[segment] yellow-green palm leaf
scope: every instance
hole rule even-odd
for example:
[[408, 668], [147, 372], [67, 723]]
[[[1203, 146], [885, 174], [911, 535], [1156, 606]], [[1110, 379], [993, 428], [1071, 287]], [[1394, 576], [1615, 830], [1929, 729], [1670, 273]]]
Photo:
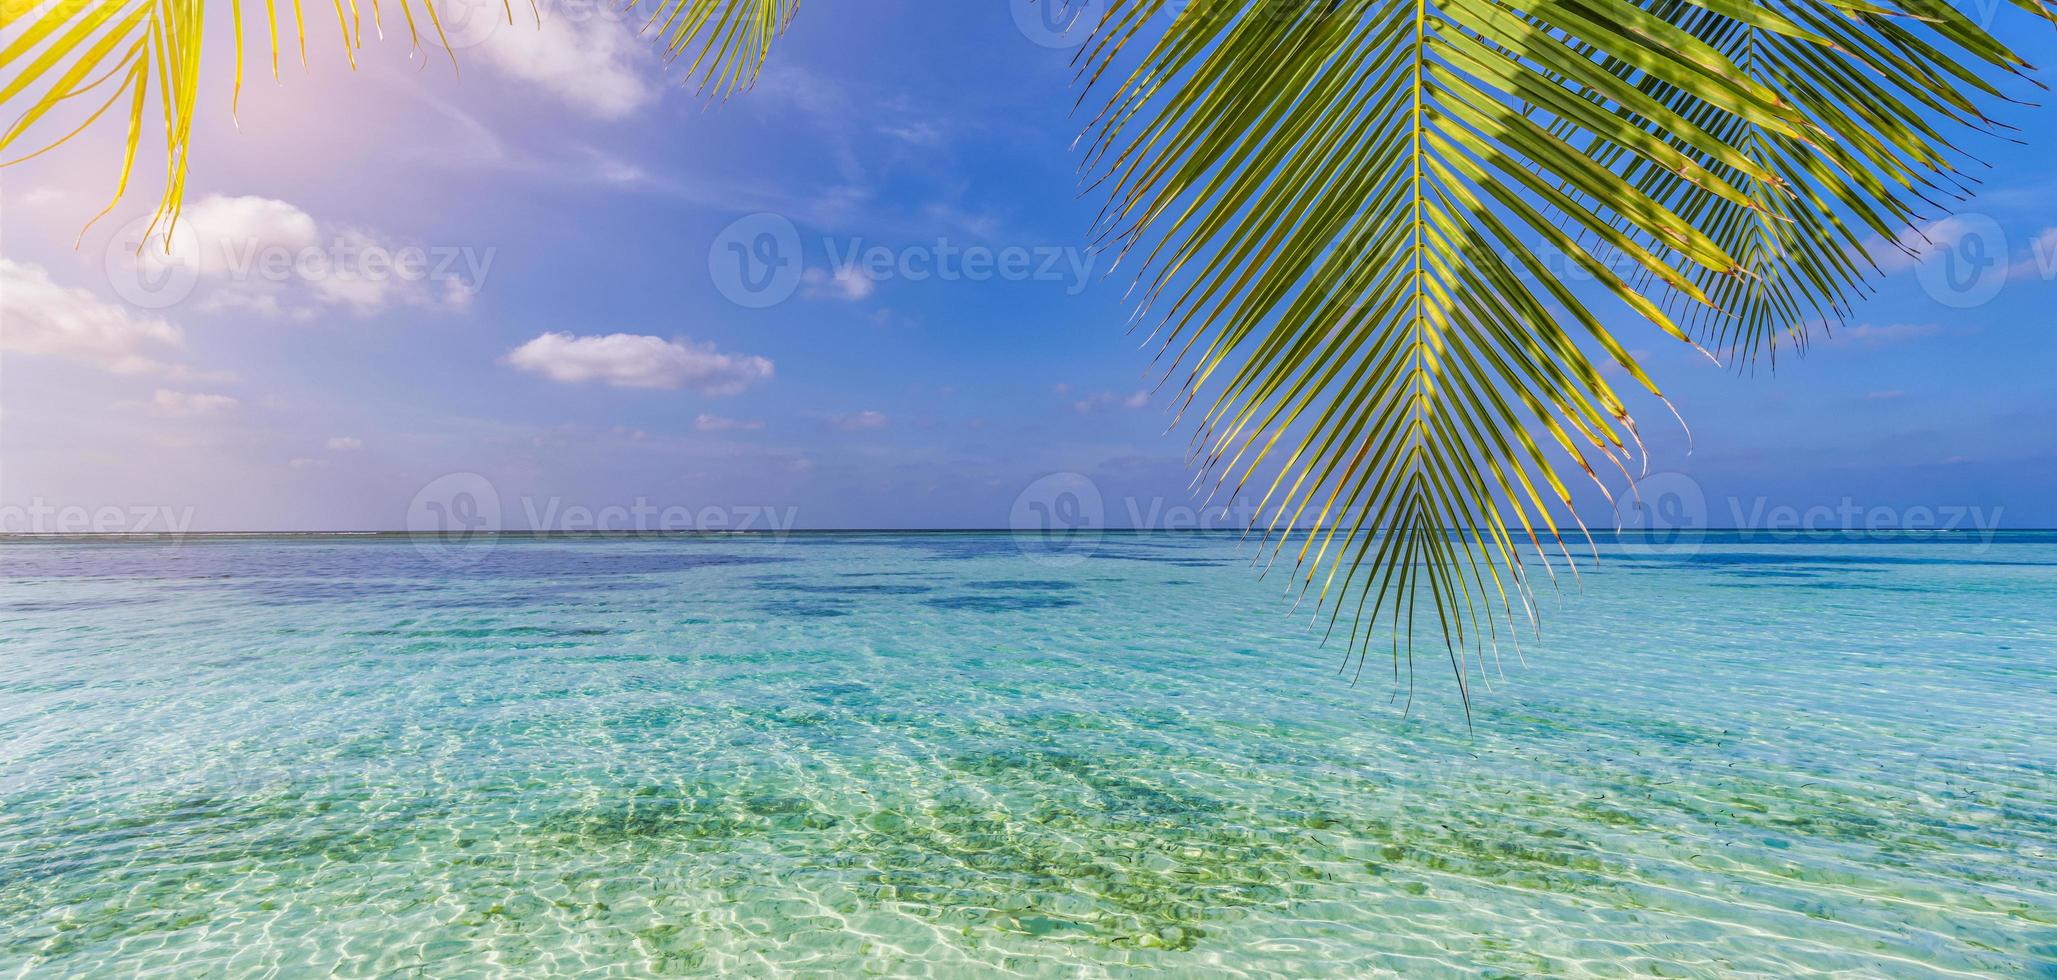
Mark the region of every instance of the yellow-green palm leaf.
[[[1643, 6], [1721, 51], [1744, 75], [1780, 93], [1828, 138], [1802, 142], [1761, 130], [1684, 90], [1617, 62], [1617, 71], [1766, 168], [1790, 180], [1788, 187], [1769, 187], [1709, 160], [1708, 165], [1748, 191], [1758, 210], [1746, 211], [1670, 173], [1632, 161], [1625, 164], [1640, 189], [1694, 220], [1753, 274], [1726, 278], [1702, 269], [1695, 278], [1714, 302], [1685, 310], [1702, 340], [1742, 366], [1763, 352], [1774, 356], [1782, 339], [1803, 346], [1813, 325], [1841, 322], [1877, 270], [1863, 246], [1872, 238], [1895, 239], [1920, 217], [1933, 217], [1968, 198], [1977, 178], [1962, 168], [1978, 161], [1963, 137], [1968, 129], [2001, 136], [2008, 128], [1987, 114], [2003, 94], [1984, 74], [2018, 74], [2027, 66], [2002, 43], [1951, 7], [1931, 0], [1853, 4], [1821, 0], [1781, 0], [1777, 9], [1830, 43], [1825, 46], [1771, 32], [1714, 9], [1678, 0], [1644, 0]], [[2038, 0], [2015, 0], [2015, 5], [2045, 20], [2051, 16]], [[1611, 165], [1620, 159], [1615, 148], [1601, 145], [1599, 158]]]
[[[1904, 201], [1947, 170], [1938, 129], [1985, 122], [1973, 99], [1992, 90], [1960, 62], [2012, 71], [2019, 59], [1960, 17], [1907, 26], [1866, 4], [1568, 0], [1337, 0], [1174, 6], [1159, 0], [1119, 0], [1102, 19], [1080, 71], [1111, 94], [1090, 127], [1089, 165], [1110, 196], [1100, 231], [1141, 264], [1143, 316], [1196, 418], [1196, 458], [1214, 493], [1255, 497], [1268, 561], [1283, 561], [1333, 629], [1343, 623], [1358, 670], [1379, 637], [1389, 637], [1397, 674], [1421, 631], [1440, 635], [1464, 688], [1469, 653], [1485, 654], [1531, 605], [1531, 570], [1570, 556], [1557, 527], [1577, 523], [1563, 468], [1598, 481], [1630, 475], [1637, 425], [1602, 365], [1654, 397], [1662, 394], [1616, 334], [1623, 309], [1683, 344], [1705, 335], [1722, 351], [1754, 346], [1812, 304], [1838, 304], [1859, 280], [1849, 221], [1888, 234], [1915, 217]], [[1960, 80], [1972, 96], [1922, 90], [1946, 77]]]
[[[201, 45], [208, 6], [204, 0], [0, 0], [0, 104], [14, 121], [0, 137], [0, 166], [39, 156], [114, 112], [127, 122], [127, 135], [120, 177], [104, 216], [126, 192], [147, 125], [162, 121], [166, 167], [157, 214], [160, 220], [175, 219], [189, 166], [193, 122], [201, 104]], [[650, 8], [645, 28], [674, 60], [692, 55], [689, 72], [703, 90], [726, 95], [751, 85], [774, 39], [789, 23], [798, 0], [657, 0]], [[450, 48], [434, 0], [330, 0], [346, 59], [353, 65], [368, 25], [376, 36], [389, 12], [397, 12], [412, 45]], [[262, 14], [273, 74], [278, 72], [284, 41], [292, 41], [299, 61], [308, 61], [304, 26], [310, 13], [299, 0], [290, 0], [291, 35], [281, 40], [279, 0], [264, 0]], [[213, 10], [234, 23], [236, 72], [227, 103], [231, 110], [241, 87], [246, 13], [242, 0], [222, 0]], [[526, 6], [532, 0], [503, 0], [504, 14], [515, 24], [516, 3]]]

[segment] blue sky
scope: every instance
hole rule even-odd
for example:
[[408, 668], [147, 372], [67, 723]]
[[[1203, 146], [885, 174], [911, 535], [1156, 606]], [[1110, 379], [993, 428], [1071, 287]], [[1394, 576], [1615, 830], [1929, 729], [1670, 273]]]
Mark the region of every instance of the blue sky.
[[[368, 44], [353, 74], [324, 26], [310, 32], [310, 71], [292, 65], [273, 83], [253, 56], [237, 119], [229, 118], [226, 31], [213, 40], [216, 110], [196, 133], [188, 226], [199, 229], [164, 291], [149, 289], [118, 240], [151, 206], [146, 185], [73, 249], [73, 238], [114, 185], [111, 130], [0, 175], [0, 257], [7, 261], [0, 349], [0, 506], [177, 511], [193, 530], [400, 529], [428, 486], [452, 474], [477, 474], [499, 499], [504, 527], [567, 508], [721, 509], [734, 523], [760, 510], [803, 527], [1006, 527], [1058, 472], [1090, 480], [1109, 524], [1177, 522], [1188, 498], [1184, 430], [1172, 432], [1139, 338], [1126, 334], [1128, 272], [1081, 248], [1099, 201], [1079, 193], [1069, 49], [1020, 28], [1009, 3], [808, 5], [754, 91], [710, 108], [620, 23], [585, 5], [545, 5], [545, 28], [472, 25], [455, 74], [440, 53], [410, 57], [403, 37]], [[1752, 373], [1720, 368], [1621, 316], [1622, 330], [1692, 427], [1693, 449], [1661, 405], [1635, 405], [1657, 471], [1691, 481], [1713, 526], [1770, 521], [1778, 508], [1886, 508], [1896, 516], [1966, 512], [2012, 527], [2056, 525], [2052, 306], [2057, 293], [2057, 177], [2044, 107], [2009, 111], [2029, 146], [1973, 139], [1988, 193], [1934, 237], [1995, 262], [1986, 298], [1942, 286], [1947, 258], [1897, 263], [1836, 339]], [[257, 264], [312, 244], [325, 255], [418, 255], [422, 275], [370, 283]], [[788, 274], [763, 293], [738, 279], [731, 246], [768, 243]], [[2049, 31], [2002, 20], [2031, 62], [2057, 54]], [[892, 275], [836, 275], [844, 261], [878, 250], [896, 263]], [[1588, 493], [1587, 519], [1611, 524], [1607, 504]]]

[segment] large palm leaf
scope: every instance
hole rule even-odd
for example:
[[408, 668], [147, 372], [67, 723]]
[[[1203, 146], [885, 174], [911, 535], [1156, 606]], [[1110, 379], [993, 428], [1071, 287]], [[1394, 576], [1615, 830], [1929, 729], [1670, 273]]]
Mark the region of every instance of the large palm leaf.
[[[1789, 38], [1682, 0], [1646, 1], [1645, 6], [1720, 50], [1744, 74], [1776, 91], [1830, 139], [1801, 143], [1764, 131], [1646, 73], [1636, 78], [1643, 90], [1692, 117], [1721, 139], [1793, 183], [1786, 189], [1764, 187], [1745, 176], [1737, 181], [1762, 209], [1748, 214], [1667, 172], [1631, 163], [1640, 188], [1701, 225], [1753, 275], [1718, 279], [1702, 269], [1699, 280], [1715, 303], [1688, 311], [1704, 340], [1744, 364], [1788, 339], [1804, 345], [1810, 326], [1841, 321], [1876, 269], [1864, 246], [1869, 238], [1895, 240], [1923, 213], [1933, 215], [1968, 197], [1976, 178], [1958, 171], [1958, 162], [1973, 159], [1953, 142], [1961, 129], [2005, 130], [1981, 104], [2003, 98], [2001, 90], [1968, 65], [2014, 73], [2022, 63], [1999, 42], [1949, 5], [1922, 0], [1898, 5], [1837, 5], [1821, 0], [1784, 0], [1779, 8], [1833, 47]], [[2024, 3], [2021, 8], [2048, 17], [2040, 4]]]
[[[1681, 343], [1703, 335], [1720, 351], [1750, 350], [1804, 324], [1815, 304], [1837, 307], [1864, 278], [1852, 221], [1890, 238], [1916, 214], [1906, 201], [1952, 173], [1944, 129], [1986, 122], [1976, 98], [1996, 94], [1973, 68], [2016, 71], [2021, 61], [1963, 17], [1916, 3], [1542, 0], [1349, 0], [1192, 6], [1166, 22], [1162, 0], [1122, 0], [1102, 20], [1080, 68], [1114, 93], [1090, 128], [1089, 163], [1110, 194], [1101, 230], [1142, 258], [1142, 307], [1194, 409], [1199, 467], [1219, 492], [1255, 494], [1271, 559], [1289, 553], [1297, 586], [1348, 631], [1359, 670], [1377, 636], [1390, 636], [1396, 673], [1420, 628], [1442, 634], [1463, 688], [1465, 651], [1485, 652], [1531, 601], [1530, 568], [1565, 550], [1556, 525], [1577, 522], [1560, 462], [1597, 480], [1609, 469], [1627, 477], [1636, 424], [1601, 364], [1658, 398], [1662, 394], [1609, 325], [1623, 308]], [[1540, 257], [1554, 250], [1590, 289]]]
[[[1389, 637], [1396, 674], [1421, 630], [1440, 635], [1468, 702], [1468, 661], [1533, 619], [1531, 570], [1572, 559], [1558, 526], [1577, 524], [1566, 466], [1607, 490], [1639, 465], [1634, 416], [1602, 367], [1651, 396], [1663, 396], [1620, 336], [1623, 310], [1678, 342], [1745, 359], [1846, 310], [1865, 286], [1864, 237], [1889, 237], [1966, 191], [1953, 131], [1993, 127], [1983, 106], [2002, 95], [1990, 79], [2024, 67], [1995, 37], [1939, 0], [1198, 0], [1112, 0], [1080, 57], [1081, 76], [1109, 96], [1088, 126], [1087, 167], [1108, 200], [1097, 231], [1139, 265], [1140, 308], [1194, 419], [1196, 467], [1220, 496], [1254, 495], [1270, 561], [1285, 559], [1360, 671], [1379, 636]], [[199, 0], [67, 0], [23, 27], [28, 7], [6, 0], [3, 103], [28, 107], [3, 141], [10, 146], [52, 108], [116, 79], [111, 106], [126, 94], [133, 160], [147, 88], [159, 88], [167, 134], [166, 210], [180, 199], [196, 88]], [[721, 94], [747, 86], [796, 6], [789, 0], [657, 0], [649, 25], [673, 57], [693, 53], [692, 78]], [[356, 10], [335, 2], [348, 45], [357, 43]], [[2047, 18], [2040, 0], [2013, 2]]]

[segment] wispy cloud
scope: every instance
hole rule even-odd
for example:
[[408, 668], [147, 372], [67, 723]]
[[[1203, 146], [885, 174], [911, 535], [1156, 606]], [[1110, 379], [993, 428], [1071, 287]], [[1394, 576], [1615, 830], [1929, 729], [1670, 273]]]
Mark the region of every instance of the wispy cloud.
[[1908, 228], [1892, 240], [1877, 235], [1867, 241], [1863, 250], [1883, 273], [1890, 275], [1908, 271], [1939, 256], [1979, 230], [1981, 225], [1969, 217], [1951, 216], [1916, 227]]
[[890, 419], [885, 413], [874, 410], [864, 410], [856, 412], [834, 415], [829, 418], [830, 424], [843, 431], [850, 432], [883, 429], [890, 425]]
[[884, 125], [877, 127], [880, 133], [915, 146], [931, 147], [939, 145], [943, 142], [943, 133], [941, 129], [929, 122], [919, 120], [897, 125]]
[[0, 330], [0, 350], [21, 355], [56, 358], [117, 374], [149, 374], [178, 378], [194, 378], [210, 376], [162, 358], [184, 347], [183, 331], [165, 319], [139, 315], [125, 307], [100, 300], [87, 290], [55, 284], [43, 267], [0, 259], [0, 316], [6, 327]]
[[700, 431], [714, 432], [723, 431], [758, 431], [765, 428], [765, 423], [760, 420], [738, 420], [708, 413], [700, 413], [695, 420], [695, 428]]
[[2009, 279], [2019, 281], [2050, 281], [2057, 278], [2057, 227], [2044, 228], [2030, 243], [2027, 253], [2009, 268]]
[[501, 74], [538, 89], [573, 108], [599, 119], [618, 121], [657, 101], [656, 62], [649, 39], [638, 36], [625, 21], [607, 14], [607, 5], [579, 5], [587, 16], [568, 16], [554, 4], [539, 4], [535, 18], [516, 17], [512, 23], [498, 22], [477, 50], [484, 63]]
[[[1108, 391], [1096, 392], [1070, 402], [1070, 407], [1078, 413], [1087, 414], [1117, 406], [1131, 410], [1147, 408], [1150, 401], [1149, 390], [1137, 390], [1126, 395]], [[1060, 397], [1068, 397], [1070, 386], [1059, 384], [1056, 391]]]
[[623, 388], [690, 389], [709, 396], [732, 395], [773, 376], [773, 362], [761, 356], [720, 353], [712, 345], [681, 339], [668, 340], [653, 336], [616, 333], [602, 336], [576, 336], [568, 332], [551, 332], [540, 335], [506, 354], [503, 361], [515, 368], [563, 383], [600, 383]]
[[1899, 323], [1880, 325], [1866, 323], [1837, 330], [1832, 335], [1832, 343], [1874, 348], [1891, 346], [1934, 335], [1940, 331], [1936, 324]]
[[31, 188], [17, 199], [19, 204], [26, 207], [39, 207], [64, 201], [70, 196], [61, 188], [44, 185]]
[[193, 393], [157, 388], [151, 400], [144, 402], [125, 402], [117, 404], [117, 408], [140, 410], [156, 416], [172, 418], [187, 418], [218, 415], [236, 410], [241, 406], [240, 400], [231, 396], [207, 393]]
[[874, 292], [875, 284], [873, 279], [863, 271], [853, 266], [845, 265], [831, 272], [816, 268], [810, 268], [803, 273], [803, 295], [812, 298], [829, 298], [852, 302], [864, 300]]

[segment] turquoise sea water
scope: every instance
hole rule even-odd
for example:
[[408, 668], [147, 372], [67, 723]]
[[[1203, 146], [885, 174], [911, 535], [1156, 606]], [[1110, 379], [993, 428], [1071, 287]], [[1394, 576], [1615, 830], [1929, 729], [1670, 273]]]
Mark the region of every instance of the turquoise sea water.
[[985, 975], [1772, 974], [2057, 976], [2057, 535], [1965, 539], [1713, 538], [1684, 549], [1607, 548], [1580, 590], [1544, 600], [1544, 633], [1477, 689], [1469, 731], [1440, 651], [1420, 665], [1411, 712], [1387, 660], [1354, 685], [1227, 536], [1121, 535], [1053, 555], [999, 534], [501, 542], [456, 557], [395, 538], [0, 544], [0, 974], [326, 975], [773, 974]]

